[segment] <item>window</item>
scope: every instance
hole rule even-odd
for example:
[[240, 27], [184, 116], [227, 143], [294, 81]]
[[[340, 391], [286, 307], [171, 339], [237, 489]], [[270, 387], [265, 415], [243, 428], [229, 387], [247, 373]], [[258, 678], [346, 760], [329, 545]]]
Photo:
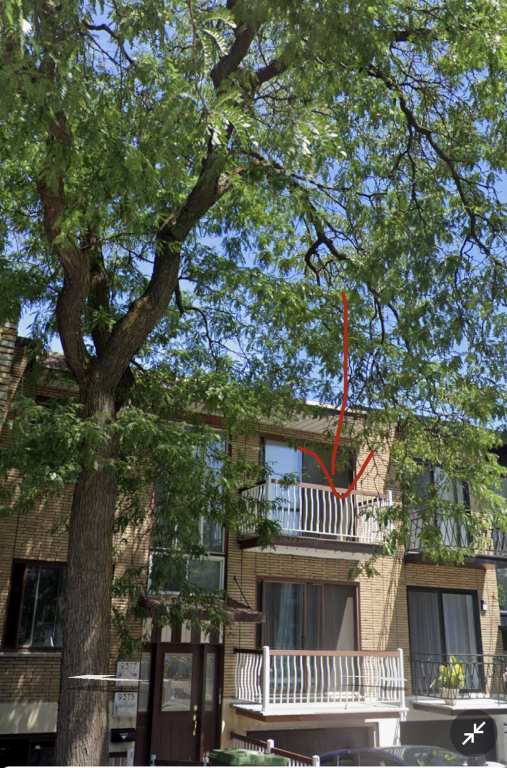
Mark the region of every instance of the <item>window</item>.
[[60, 564], [42, 565], [34, 563], [14, 563], [12, 573], [11, 588], [4, 641], [5, 647], [20, 648], [61, 648], [62, 638], [65, 601], [66, 567]]
[[[468, 509], [469, 505], [468, 494], [466, 484], [450, 480], [444, 471], [438, 467], [433, 468], [421, 461], [421, 471], [417, 483], [417, 491], [423, 499], [435, 494], [438, 500], [442, 500], [441, 511], [437, 509], [435, 520], [435, 524], [440, 530], [443, 542], [450, 547], [468, 547], [470, 538], [464, 524], [454, 521], [446, 512], [447, 502], [460, 505]], [[411, 548], [420, 549], [420, 541], [421, 521], [418, 515], [420, 506], [413, 510], [412, 520]]]
[[413, 665], [413, 683], [415, 692], [428, 693], [431, 688], [431, 684], [438, 676], [440, 663], [447, 661], [451, 654], [466, 664], [467, 687], [476, 689], [479, 684], [478, 673], [479, 668], [478, 659], [480, 652], [480, 635], [476, 593], [414, 588], [408, 588], [409, 623], [411, 654]]
[[[328, 487], [327, 481], [321, 467], [313, 457], [288, 445], [285, 441], [268, 438], [263, 439], [263, 451], [264, 463], [270, 466], [272, 471], [272, 477], [279, 479], [288, 474], [296, 475], [300, 481]], [[350, 465], [344, 469], [337, 468], [334, 478], [334, 483], [337, 488], [348, 488], [352, 479], [352, 461]], [[326, 467], [330, 467], [333, 447], [319, 446], [317, 452]]]
[[277, 650], [329, 650], [333, 651], [352, 650], [357, 649], [356, 601], [357, 589], [353, 586], [325, 583], [265, 581], [260, 584], [262, 604], [266, 619], [263, 631], [262, 644]]
[[[225, 545], [224, 528], [220, 523], [202, 514], [191, 532], [210, 554], [208, 559], [201, 560], [187, 559], [186, 573], [176, 572], [176, 568], [172, 569], [165, 556], [171, 551], [171, 547], [178, 547], [177, 539], [173, 538], [167, 545], [160, 533], [152, 538], [152, 549], [150, 573], [151, 581], [163, 585], [158, 588], [159, 592], [176, 594], [180, 592], [183, 579], [187, 580], [193, 586], [210, 591], [223, 589], [224, 583], [224, 565]], [[216, 441], [208, 447], [204, 460], [209, 469], [219, 471], [222, 465], [220, 452], [225, 452], [227, 448], [227, 441], [225, 433], [216, 430]], [[163, 489], [157, 485], [155, 489], [155, 507], [154, 514], [156, 520], [157, 498], [166, 498]], [[160, 568], [157, 573], [157, 560], [160, 564]]]
[[[273, 513], [274, 520], [279, 523], [283, 533], [291, 536], [316, 535], [327, 531], [332, 521], [337, 533], [343, 536], [355, 536], [355, 517], [346, 513], [337, 512], [329, 486], [321, 467], [313, 457], [294, 448], [282, 441], [265, 437], [263, 441], [263, 457], [265, 465], [270, 468], [270, 477], [275, 480], [280, 480], [286, 475], [295, 476], [294, 485], [289, 487], [278, 485], [272, 498], [276, 498], [277, 506]], [[333, 477], [336, 488], [348, 488], [352, 478], [352, 468], [350, 460], [348, 468], [337, 471]], [[331, 466], [332, 447], [320, 447], [317, 452], [326, 466]], [[301, 494], [294, 486], [302, 482], [307, 483], [312, 487], [304, 489]]]
[[167, 552], [161, 549], [152, 552], [150, 572], [152, 582], [158, 586], [156, 591], [160, 593], [178, 594], [181, 590], [183, 578], [192, 586], [208, 591], [223, 589], [224, 581], [224, 570], [225, 560], [223, 556], [211, 556], [203, 561], [187, 559], [184, 573], [178, 573], [175, 568], [171, 568], [171, 562], [166, 559]]
[[507, 568], [497, 568], [496, 570], [498, 594], [498, 598], [500, 613], [500, 624], [503, 626], [507, 626]]

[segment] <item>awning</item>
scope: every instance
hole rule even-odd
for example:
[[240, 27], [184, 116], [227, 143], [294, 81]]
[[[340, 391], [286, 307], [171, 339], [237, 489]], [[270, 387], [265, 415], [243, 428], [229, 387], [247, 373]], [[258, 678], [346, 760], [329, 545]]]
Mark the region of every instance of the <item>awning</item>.
[[[265, 617], [264, 613], [251, 608], [229, 597], [225, 598], [224, 611], [228, 620], [232, 622], [253, 623], [265, 623]], [[149, 612], [151, 616], [157, 617], [164, 608], [176, 600], [178, 596], [162, 595], [141, 595], [138, 599], [138, 606], [144, 610]]]
[[265, 614], [228, 597], [225, 602], [225, 611], [228, 616], [230, 616], [230, 620], [236, 622], [265, 623]]

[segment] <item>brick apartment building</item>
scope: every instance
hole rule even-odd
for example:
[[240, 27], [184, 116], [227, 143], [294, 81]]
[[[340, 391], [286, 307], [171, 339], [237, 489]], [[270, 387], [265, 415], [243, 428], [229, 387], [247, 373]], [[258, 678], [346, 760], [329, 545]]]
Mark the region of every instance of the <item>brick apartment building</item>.
[[[208, 561], [193, 564], [195, 579], [214, 587], [225, 587], [231, 599], [228, 608], [232, 621], [221, 637], [197, 636], [188, 626], [159, 628], [153, 621], [151, 641], [138, 659], [126, 659], [117, 666], [117, 640], [111, 646], [111, 673], [125, 679], [110, 686], [111, 765], [198, 763], [209, 749], [251, 739], [274, 739], [277, 746], [309, 756], [341, 748], [405, 743], [450, 746], [449, 726], [458, 711], [471, 707], [492, 713], [498, 726], [498, 743], [489, 757], [507, 761], [505, 661], [501, 629], [504, 592], [497, 587], [507, 581], [507, 544], [502, 533], [493, 531], [489, 544], [460, 567], [447, 568], [422, 561], [415, 516], [410, 547], [378, 562], [379, 577], [348, 580], [350, 568], [373, 552], [384, 534], [374, 513], [397, 495], [389, 483], [389, 445], [368, 467], [355, 494], [340, 502], [330, 492], [315, 461], [287, 445], [287, 438], [317, 441], [323, 459], [331, 448], [324, 438], [335, 414], [332, 410], [327, 418], [306, 418], [283, 427], [259, 423], [257, 434], [246, 437], [240, 447], [252, 461], [267, 461], [277, 473], [265, 483], [241, 490], [253, 500], [279, 499], [276, 515], [282, 530], [272, 549], [262, 551], [252, 531], [225, 534], [203, 524], [203, 539], [210, 553]], [[69, 511], [70, 490], [38, 513], [0, 520], [0, 765], [50, 765], [57, 723], [62, 609], [65, 589], [66, 533], [53, 527]], [[0, 330], [0, 409], [3, 419], [26, 367], [23, 340], [17, 338], [15, 326]], [[465, 666], [466, 683], [457, 700], [445, 701], [440, 685], [433, 685], [441, 661], [453, 653]], [[149, 563], [150, 541], [144, 530], [132, 534], [118, 550], [115, 575], [130, 565]], [[366, 457], [359, 452], [336, 483], [345, 488]], [[40, 381], [38, 397], [54, 397], [62, 388], [54, 379]], [[464, 531], [448, 525], [443, 534], [454, 547], [463, 543]], [[300, 483], [285, 489], [276, 478], [291, 471], [302, 479]], [[465, 489], [448, 487], [455, 500], [468, 504]]]

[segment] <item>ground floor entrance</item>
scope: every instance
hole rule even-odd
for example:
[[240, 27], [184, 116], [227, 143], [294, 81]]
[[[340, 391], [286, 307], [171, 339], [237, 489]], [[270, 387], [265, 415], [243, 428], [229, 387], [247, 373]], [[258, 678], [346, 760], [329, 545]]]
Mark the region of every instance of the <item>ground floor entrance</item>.
[[149, 765], [153, 759], [157, 765], [202, 764], [204, 756], [219, 744], [219, 722], [221, 663], [221, 644], [165, 643], [161, 642], [151, 645], [151, 657], [150, 690], [146, 713], [138, 713], [135, 765]]

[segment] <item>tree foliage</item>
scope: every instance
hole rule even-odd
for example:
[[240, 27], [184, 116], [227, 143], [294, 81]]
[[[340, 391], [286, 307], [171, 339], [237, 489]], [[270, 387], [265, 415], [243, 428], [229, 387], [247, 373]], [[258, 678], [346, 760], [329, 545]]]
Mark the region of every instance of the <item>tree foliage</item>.
[[[398, 1], [282, 0], [115, 0], [111, 3], [82, 0], [5, 0], [0, 11], [0, 239], [1, 317], [6, 319], [21, 310], [34, 313], [33, 335], [46, 350], [57, 334], [80, 397], [36, 416], [20, 401], [15, 444], [2, 455], [3, 467], [16, 466], [26, 477], [24, 501], [104, 465], [118, 478], [118, 493], [141, 499], [155, 467], [171, 467], [168, 475], [203, 491], [231, 527], [246, 513], [231, 491], [239, 474], [251, 472], [242, 458], [225, 462], [220, 489], [191, 480], [199, 462], [191, 462], [202, 426], [191, 437], [170, 418], [190, 418], [196, 406], [224, 416], [224, 428], [234, 434], [263, 418], [282, 420], [311, 409], [306, 400], [340, 404], [343, 336], [341, 290], [349, 301], [350, 405], [358, 420], [348, 428], [350, 438], [379, 450], [397, 428], [389, 480], [401, 487], [406, 503], [385, 514], [398, 521], [388, 552], [407, 534], [407, 508], [419, 503], [430, 554], [458, 561], [464, 552], [450, 550], [433, 524], [436, 506], [480, 536], [495, 522], [505, 529], [505, 510], [491, 490], [501, 473], [491, 450], [500, 442], [494, 429], [505, 420], [506, 299], [505, 116], [507, 48], [506, 7], [495, 0]], [[469, 486], [482, 515], [465, 517], [461, 506], [434, 498], [414, 499], [420, 456]], [[47, 429], [62, 437], [46, 452], [37, 450]]]

